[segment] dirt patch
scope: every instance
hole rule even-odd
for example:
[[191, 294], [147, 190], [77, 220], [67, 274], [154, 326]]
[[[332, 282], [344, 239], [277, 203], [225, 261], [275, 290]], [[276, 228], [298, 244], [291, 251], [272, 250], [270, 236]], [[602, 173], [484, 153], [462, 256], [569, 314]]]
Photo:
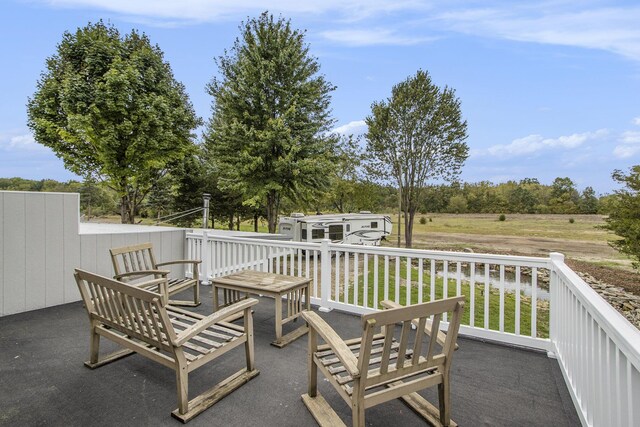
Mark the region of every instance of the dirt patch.
[[634, 271], [630, 271], [622, 269], [596, 265], [587, 262], [571, 259], [567, 259], [566, 264], [575, 271], [581, 272], [589, 274], [598, 280], [613, 286], [619, 287], [634, 295], [640, 296], [640, 274]]

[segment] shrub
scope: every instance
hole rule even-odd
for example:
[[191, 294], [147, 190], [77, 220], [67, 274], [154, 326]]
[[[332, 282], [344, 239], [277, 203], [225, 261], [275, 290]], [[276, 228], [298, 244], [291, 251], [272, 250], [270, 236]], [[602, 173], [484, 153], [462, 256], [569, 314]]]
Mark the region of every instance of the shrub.
[[503, 214], [501, 214], [498, 218], [499, 221], [504, 221], [506, 220], [506, 216]]
[[429, 222], [433, 222], [433, 220], [430, 216], [429, 218]]
[[427, 221], [425, 217], [421, 217], [419, 221], [420, 223], [420, 224], [424, 225], [428, 222]]
[[573, 224], [575, 221], [575, 219], [573, 218], [569, 218], [569, 223]]

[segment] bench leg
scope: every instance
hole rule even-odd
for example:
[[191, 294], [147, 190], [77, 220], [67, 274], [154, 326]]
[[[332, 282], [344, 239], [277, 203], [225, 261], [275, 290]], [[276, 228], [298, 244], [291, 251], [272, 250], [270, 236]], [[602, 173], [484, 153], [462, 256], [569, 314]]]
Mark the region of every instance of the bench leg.
[[247, 367], [247, 371], [252, 371], [255, 369], [254, 354], [253, 320], [252, 310], [247, 308], [244, 312], [244, 328], [247, 335], [247, 339], [245, 343], [246, 363]]
[[200, 284], [197, 280], [193, 288], [194, 300], [194, 304], [197, 305], [195, 306], [200, 305]]
[[188, 401], [188, 373], [186, 363], [176, 369], [176, 380], [178, 403], [178, 412], [181, 414], [186, 414], [188, 411], [189, 402]]
[[94, 327], [91, 328], [90, 351], [90, 356], [89, 363], [93, 364], [97, 364], [99, 355], [100, 335], [96, 331]]
[[258, 370], [247, 371], [246, 369], [242, 369], [233, 375], [224, 380], [209, 390], [187, 402], [188, 409], [183, 412], [178, 408], [172, 412], [172, 416], [178, 419], [184, 423], [186, 423], [204, 411], [259, 374]]

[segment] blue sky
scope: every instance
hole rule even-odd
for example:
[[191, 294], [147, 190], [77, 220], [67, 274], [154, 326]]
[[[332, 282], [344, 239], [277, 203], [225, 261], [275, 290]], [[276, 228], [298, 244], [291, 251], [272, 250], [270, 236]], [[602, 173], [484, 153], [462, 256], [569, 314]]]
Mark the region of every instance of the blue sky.
[[338, 132], [361, 133], [372, 102], [389, 97], [392, 86], [421, 69], [428, 70], [437, 85], [453, 87], [461, 101], [463, 114], [468, 123], [470, 157], [463, 168], [462, 179], [469, 182], [485, 180], [496, 182], [533, 177], [550, 184], [556, 176], [569, 176], [580, 189], [590, 185], [602, 194], [618, 188], [609, 176], [614, 169], [625, 169], [640, 162], [640, 4], [630, 1], [609, 2], [593, 0], [573, 1], [388, 1], [376, 0], [272, 1], [267, 3], [254, 0], [4, 0], [0, 5], [0, 177], [49, 178], [64, 180], [75, 178], [49, 150], [35, 142], [26, 125], [26, 104], [45, 65], [45, 59], [54, 53], [63, 33], [103, 18], [125, 32], [133, 28], [143, 31], [163, 50], [178, 80], [184, 83], [199, 116], [209, 119], [211, 100], [204, 87], [217, 72], [214, 60], [234, 43], [240, 22], [266, 9], [291, 19], [295, 28], [306, 29], [311, 51], [320, 61], [322, 73], [337, 87], [331, 102]]

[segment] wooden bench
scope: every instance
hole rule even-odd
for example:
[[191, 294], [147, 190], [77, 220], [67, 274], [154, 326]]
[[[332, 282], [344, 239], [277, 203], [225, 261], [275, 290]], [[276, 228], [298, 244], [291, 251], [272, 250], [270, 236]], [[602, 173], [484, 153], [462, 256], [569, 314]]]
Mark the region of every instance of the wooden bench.
[[[152, 243], [143, 243], [141, 244], [133, 245], [110, 249], [111, 258], [114, 270], [114, 279], [125, 282], [131, 282], [151, 276], [158, 278], [167, 278], [167, 285], [168, 297], [191, 287], [193, 288], [193, 302], [189, 301], [170, 300], [170, 304], [174, 305], [191, 306], [197, 306], [200, 304], [199, 279], [198, 264], [202, 262], [199, 260], [177, 260], [161, 262], [157, 263], [153, 251]], [[193, 277], [169, 277], [170, 271], [159, 268], [177, 264], [193, 264]]]
[[[76, 269], [75, 278], [90, 320], [90, 358], [84, 365], [93, 369], [127, 356], [135, 352], [176, 371], [178, 406], [171, 414], [185, 423], [260, 373], [254, 366], [254, 352], [252, 308], [258, 301], [254, 299], [243, 300], [211, 315], [205, 316], [169, 305], [163, 295], [142, 288]], [[209, 390], [192, 399], [188, 400], [188, 374], [198, 368], [244, 343], [246, 367], [227, 378]], [[100, 336], [106, 338], [126, 348], [99, 358]], [[244, 326], [223, 322], [224, 319], [237, 313], [244, 313]]]
[[[309, 381], [308, 393], [302, 396], [303, 401], [320, 426], [344, 426], [344, 423], [317, 390], [317, 376], [318, 370], [325, 376], [352, 410], [353, 426], [361, 427], [365, 425], [365, 409], [400, 397], [409, 407], [434, 426], [457, 426], [450, 416], [450, 383], [449, 376], [452, 359], [464, 305], [464, 296], [404, 307], [394, 308], [362, 316], [362, 337], [344, 341], [316, 312], [304, 311], [302, 315], [309, 325], [308, 375]], [[437, 408], [416, 392], [431, 386], [438, 386], [439, 407]], [[452, 313], [446, 334], [438, 330], [441, 318], [446, 311]], [[399, 342], [394, 338], [397, 323], [401, 324]], [[386, 301], [382, 306], [395, 307], [394, 302]], [[326, 344], [318, 345], [318, 337], [322, 338]], [[412, 327], [415, 322], [415, 332]]]

